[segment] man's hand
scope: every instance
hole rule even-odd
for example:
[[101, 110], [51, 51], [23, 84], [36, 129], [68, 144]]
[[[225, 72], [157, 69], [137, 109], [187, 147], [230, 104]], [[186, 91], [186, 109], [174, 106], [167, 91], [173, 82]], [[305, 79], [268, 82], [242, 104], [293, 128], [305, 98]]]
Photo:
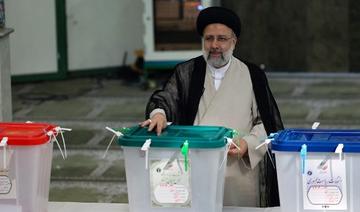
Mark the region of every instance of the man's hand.
[[151, 130], [155, 129], [158, 136], [160, 135], [163, 129], [167, 127], [167, 121], [165, 116], [161, 113], [157, 113], [150, 119], [148, 119], [139, 124], [141, 125], [141, 127], [149, 126], [148, 129], [148, 131], [153, 131]]
[[248, 146], [246, 141], [244, 139], [240, 138], [236, 139], [234, 139], [234, 143], [236, 143], [240, 149], [239, 149], [233, 144], [230, 145], [230, 150], [229, 148], [228, 154], [229, 156], [238, 157], [242, 157], [247, 154], [248, 150]]

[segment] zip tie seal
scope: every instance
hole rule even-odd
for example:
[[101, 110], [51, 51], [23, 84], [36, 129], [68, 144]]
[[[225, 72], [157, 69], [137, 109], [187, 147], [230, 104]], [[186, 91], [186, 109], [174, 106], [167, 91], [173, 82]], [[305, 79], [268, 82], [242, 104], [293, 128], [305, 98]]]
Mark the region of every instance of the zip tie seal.
[[68, 128], [64, 128], [60, 127], [61, 130], [64, 131], [72, 131], [72, 129]]
[[271, 134], [267, 137], [269, 138], [273, 138], [277, 135], [279, 134], [277, 133], [269, 133]]
[[115, 138], [115, 136], [119, 137], [123, 136], [123, 133], [119, 132], [120, 131], [115, 131], [115, 130], [111, 128], [106, 126], [105, 129], [106, 129], [114, 134], [109, 143], [107, 147], [105, 152], [104, 153], [102, 158], [105, 159], [105, 158], [112, 143]]
[[314, 130], [317, 129], [320, 124], [320, 122], [314, 122], [312, 126], [313, 131]]
[[343, 156], [343, 152], [344, 144], [340, 143], [336, 148], [335, 153], [338, 154], [339, 154], [339, 160], [342, 160]]
[[268, 144], [269, 144], [275, 139], [265, 139], [265, 141], [263, 142], [254, 149], [257, 150], [263, 146], [265, 145], [267, 149]]
[[230, 150], [230, 146], [232, 142], [233, 143], [232, 139], [227, 137], [225, 137], [226, 141], [226, 148], [225, 152], [224, 157], [220, 165], [219, 169], [221, 169], [227, 157], [228, 151]]
[[241, 149], [233, 140], [234, 139], [229, 138], [226, 138], [228, 143], [231, 144], [233, 144], [238, 150], [242, 150]]
[[184, 163], [185, 168], [185, 172], [187, 172], [188, 168], [188, 160], [189, 146], [189, 142], [186, 140], [183, 144], [181, 148], [181, 153], [183, 154], [185, 161], [185, 165]]
[[238, 137], [240, 135], [238, 131], [234, 129], [232, 131], [232, 138]]
[[8, 137], [3, 137], [1, 141], [0, 142], [0, 147], [3, 147], [4, 148], [3, 161], [3, 165], [5, 171], [7, 168], [7, 160], [6, 162], [7, 158], [7, 153], [6, 149], [8, 140]]
[[326, 163], [330, 158], [331, 160], [331, 156], [329, 155], [327, 155], [320, 163], [318, 166], [319, 169], [321, 169]]
[[[228, 146], [227, 152], [228, 154], [228, 152], [230, 149], [231, 144], [233, 144], [240, 152], [241, 150], [241, 148], [233, 141], [234, 140], [230, 138], [226, 138]], [[251, 167], [248, 166], [242, 157], [240, 158], [239, 156], [238, 159], [240, 159], [243, 163], [245, 168], [249, 169], [250, 171]], [[225, 158], [224, 158], [222, 163], [221, 164], [220, 168], [222, 166], [224, 161], [225, 161]], [[224, 156], [225, 157], [227, 157], [227, 154]]]
[[300, 155], [301, 161], [301, 169], [303, 175], [305, 172], [306, 159], [307, 155], [307, 145], [305, 144], [304, 143], [301, 147]]
[[3, 137], [1, 141], [0, 142], [0, 147], [8, 146], [7, 145], [8, 137]]
[[[268, 146], [274, 139], [274, 138], [268, 138], [266, 139], [265, 140], [265, 141], [256, 147], [255, 150], [257, 150], [261, 148], [261, 147], [265, 145], [266, 151], [269, 158], [274, 169], [275, 169], [275, 164], [272, 157], [270, 152]], [[270, 134], [270, 136], [268, 137], [273, 137], [277, 134]]]
[[[221, 169], [224, 163], [226, 158], [227, 158], [228, 153], [230, 149], [231, 144], [233, 144], [238, 150], [242, 150], [241, 149], [234, 141], [233, 143], [233, 139], [228, 137], [225, 137], [226, 141], [226, 150], [224, 156], [224, 157], [219, 168], [220, 169]], [[235, 131], [236, 130], [233, 130], [233, 134]]]
[[109, 127], [105, 127], [106, 129], [113, 133], [118, 137], [123, 136], [123, 133], [119, 132], [121, 131], [116, 131], [113, 129]]
[[142, 149], [140, 150], [145, 152], [145, 169], [148, 170], [148, 154], [150, 147], [151, 143], [151, 139], [147, 139], [144, 143], [141, 148]]
[[51, 141], [53, 137], [55, 141], [55, 142], [57, 145], [64, 160], [65, 160], [65, 157], [60, 145], [56, 137], [54, 132], [53, 131], [49, 131], [48, 133], [47, 131], [47, 135], [50, 137], [50, 141]]
[[58, 127], [55, 128], [55, 129], [58, 133], [59, 131], [63, 142], [64, 152], [65, 158], [67, 158], [67, 151], [65, 139], [63, 133], [63, 131], [72, 131], [72, 129], [68, 128], [62, 128], [58, 126]]

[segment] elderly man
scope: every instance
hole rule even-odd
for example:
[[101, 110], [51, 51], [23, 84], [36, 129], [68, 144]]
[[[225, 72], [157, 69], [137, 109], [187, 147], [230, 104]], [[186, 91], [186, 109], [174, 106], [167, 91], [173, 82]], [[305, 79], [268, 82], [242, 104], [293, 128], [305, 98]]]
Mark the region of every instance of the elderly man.
[[[264, 158], [265, 148], [254, 150], [267, 136], [267, 134], [283, 129], [283, 126], [278, 108], [269, 87], [265, 73], [255, 65], [240, 60], [232, 55], [240, 34], [241, 28], [240, 18], [232, 11], [221, 7], [210, 7], [201, 11], [197, 20], [197, 30], [203, 41], [203, 55], [177, 65], [173, 74], [161, 90], [155, 91], [148, 103], [146, 110], [147, 120], [141, 123], [142, 126], [149, 126], [149, 130], [155, 130], [159, 135], [166, 126], [168, 121], [182, 125], [216, 125], [236, 129], [240, 135], [235, 140], [239, 147], [231, 146], [229, 151], [225, 182], [224, 205], [229, 206], [270, 206], [278, 204], [276, 176], [272, 175], [271, 184], [264, 188], [259, 178], [264, 176], [269, 172], [260, 169], [259, 163]], [[267, 198], [264, 205], [264, 190], [270, 191], [269, 187], [275, 189], [275, 202]]]

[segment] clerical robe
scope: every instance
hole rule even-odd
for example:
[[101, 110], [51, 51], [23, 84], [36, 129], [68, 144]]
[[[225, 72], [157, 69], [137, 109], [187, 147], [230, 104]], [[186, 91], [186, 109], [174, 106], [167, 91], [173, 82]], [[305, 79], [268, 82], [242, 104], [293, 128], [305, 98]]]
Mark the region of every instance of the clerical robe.
[[[216, 92], [212, 94], [210, 80], [206, 70], [207, 65], [202, 56], [198, 57], [177, 65], [173, 74], [165, 84], [163, 89], [154, 92], [149, 101], [146, 110], [146, 118], [148, 118], [150, 113], [155, 109], [159, 108], [164, 110], [168, 121], [182, 125], [204, 124], [209, 125], [220, 125], [237, 129], [247, 142], [249, 146], [248, 155], [241, 159], [235, 158], [229, 158], [227, 169], [224, 204], [226, 205], [255, 206], [275, 206], [279, 204], [278, 201], [276, 174], [275, 170], [267, 163], [256, 166], [263, 157], [264, 150], [256, 151], [254, 147], [264, 138], [265, 134], [261, 133], [261, 128], [265, 128], [267, 134], [283, 129], [283, 126], [278, 108], [270, 89], [267, 80], [265, 73], [254, 64], [242, 62], [234, 57], [232, 59], [231, 70], [220, 85], [219, 92], [221, 96]], [[248, 185], [239, 191], [232, 191], [231, 181], [234, 181], [233, 188]], [[217, 111], [212, 112], [207, 115], [209, 109]], [[216, 99], [214, 103], [210, 99], [215, 97]], [[218, 118], [211, 118], [215, 113]], [[241, 205], [245, 202], [249, 205]], [[209, 105], [209, 102], [215, 106]], [[261, 166], [261, 172], [258, 171]], [[220, 100], [224, 97], [224, 101]]]

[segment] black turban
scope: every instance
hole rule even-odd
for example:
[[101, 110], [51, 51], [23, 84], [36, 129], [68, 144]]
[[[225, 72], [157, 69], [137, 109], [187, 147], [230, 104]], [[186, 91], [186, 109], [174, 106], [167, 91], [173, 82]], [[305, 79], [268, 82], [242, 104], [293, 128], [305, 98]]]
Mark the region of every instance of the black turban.
[[209, 7], [204, 9], [199, 13], [196, 24], [197, 26], [197, 31], [199, 35], [203, 36], [203, 32], [207, 25], [215, 23], [218, 23], [223, 24], [232, 29], [236, 36], [237, 37], [239, 37], [241, 30], [241, 23], [240, 19], [237, 14], [232, 11], [232, 10], [221, 7]]

